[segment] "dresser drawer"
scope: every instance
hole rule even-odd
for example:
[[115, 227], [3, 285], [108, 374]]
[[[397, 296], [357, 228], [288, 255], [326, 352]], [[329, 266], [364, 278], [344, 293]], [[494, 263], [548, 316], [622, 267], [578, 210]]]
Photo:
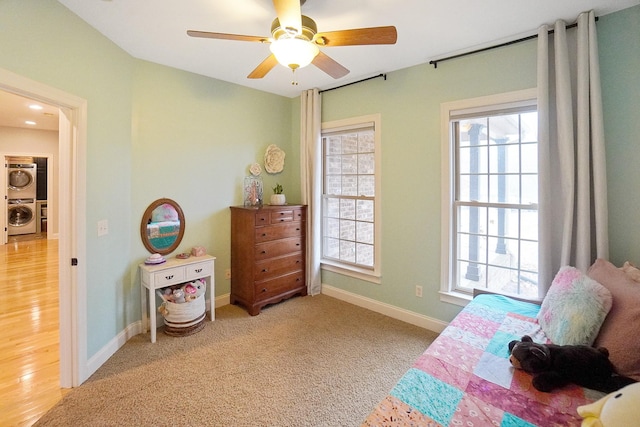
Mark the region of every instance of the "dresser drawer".
[[185, 271], [184, 267], [177, 267], [153, 273], [153, 281], [156, 288], [167, 286], [172, 284], [179, 283], [185, 280]]
[[290, 209], [280, 209], [270, 212], [270, 224], [276, 224], [284, 222], [290, 222], [294, 220], [293, 210], [289, 208]]
[[258, 210], [255, 214], [255, 227], [260, 226], [269, 225], [270, 223], [270, 215], [268, 211], [260, 210]]
[[293, 220], [296, 221], [305, 221], [305, 216], [302, 209], [295, 209], [291, 212], [293, 212]]
[[255, 233], [255, 241], [258, 243], [291, 237], [295, 237], [306, 234], [302, 224], [298, 222], [290, 222], [288, 223], [280, 224], [256, 228]]
[[294, 255], [278, 258], [256, 263], [254, 270], [254, 275], [255, 281], [263, 281], [285, 274], [302, 270], [304, 267], [304, 260], [301, 252]]
[[288, 238], [266, 243], [257, 244], [255, 247], [255, 257], [256, 261], [266, 260], [266, 259], [280, 256], [303, 250], [302, 243], [302, 237], [297, 237], [295, 238]]
[[204, 262], [198, 264], [188, 265], [185, 267], [186, 271], [186, 275], [185, 279], [190, 280], [200, 278], [204, 276], [210, 276], [213, 271], [213, 263], [209, 262]]
[[305, 283], [303, 272], [297, 272], [289, 275], [279, 277], [275, 279], [262, 282], [255, 283], [255, 290], [256, 300], [264, 300], [284, 293], [288, 291], [304, 287]]

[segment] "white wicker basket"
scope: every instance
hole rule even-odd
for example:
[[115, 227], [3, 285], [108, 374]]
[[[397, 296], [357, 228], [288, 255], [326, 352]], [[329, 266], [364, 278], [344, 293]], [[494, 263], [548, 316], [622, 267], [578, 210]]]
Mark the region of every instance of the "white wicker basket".
[[206, 314], [205, 294], [203, 293], [193, 300], [188, 302], [178, 304], [167, 301], [163, 302], [164, 310], [163, 316], [165, 327], [165, 332], [170, 335], [187, 335], [198, 331], [203, 327]]
[[186, 328], [193, 325], [198, 322], [204, 317], [206, 309], [204, 300], [205, 298], [204, 293], [192, 301], [177, 304], [167, 301], [163, 302], [165, 310], [163, 315], [164, 319], [164, 324], [176, 328]]

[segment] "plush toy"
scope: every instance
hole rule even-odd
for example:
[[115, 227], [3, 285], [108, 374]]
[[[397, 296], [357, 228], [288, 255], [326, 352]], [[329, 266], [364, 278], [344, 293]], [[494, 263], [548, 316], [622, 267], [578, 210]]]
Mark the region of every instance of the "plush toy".
[[605, 396], [599, 400], [588, 405], [579, 406], [577, 409], [579, 415], [583, 417], [582, 427], [621, 427], [640, 426], [640, 383], [635, 383], [613, 392]]
[[530, 336], [524, 335], [521, 341], [513, 341], [509, 342], [510, 362], [515, 368], [523, 370], [533, 375], [532, 385], [538, 390], [544, 392], [549, 392], [572, 383], [588, 388], [608, 393], [619, 389], [635, 381], [634, 380], [617, 374], [608, 357], [609, 353], [606, 348], [597, 348], [581, 345], [569, 345], [563, 346], [551, 344], [535, 344]]
[[205, 293], [206, 287], [206, 283], [204, 279], [198, 279], [183, 286], [182, 289], [184, 292], [185, 297], [185, 301], [188, 302], [193, 301], [201, 295]]
[[173, 298], [173, 302], [177, 304], [180, 304], [185, 302], [185, 294], [183, 290], [181, 289], [176, 289], [172, 291]]

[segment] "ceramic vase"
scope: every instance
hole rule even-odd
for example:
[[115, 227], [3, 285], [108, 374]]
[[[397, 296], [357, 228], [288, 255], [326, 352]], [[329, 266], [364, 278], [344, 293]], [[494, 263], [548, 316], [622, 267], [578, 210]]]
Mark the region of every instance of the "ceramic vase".
[[272, 194], [270, 200], [270, 204], [273, 205], [285, 205], [286, 203], [286, 198], [284, 194]]

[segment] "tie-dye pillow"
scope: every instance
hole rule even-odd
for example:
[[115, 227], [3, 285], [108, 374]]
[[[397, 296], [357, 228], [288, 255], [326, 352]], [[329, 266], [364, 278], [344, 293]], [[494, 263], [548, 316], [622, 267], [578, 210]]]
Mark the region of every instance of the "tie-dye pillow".
[[592, 345], [612, 305], [612, 296], [609, 290], [574, 267], [564, 266], [557, 273], [548, 292], [543, 301], [538, 316], [539, 324], [552, 343], [560, 345]]

